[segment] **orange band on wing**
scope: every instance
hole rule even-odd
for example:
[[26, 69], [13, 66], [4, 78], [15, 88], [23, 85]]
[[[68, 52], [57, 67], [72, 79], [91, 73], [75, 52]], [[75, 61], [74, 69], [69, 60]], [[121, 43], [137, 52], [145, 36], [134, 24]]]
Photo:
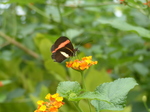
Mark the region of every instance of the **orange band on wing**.
[[51, 52], [54, 53], [61, 48], [65, 46], [69, 43], [70, 43], [70, 40], [66, 40], [66, 41], [60, 44], [56, 49]]

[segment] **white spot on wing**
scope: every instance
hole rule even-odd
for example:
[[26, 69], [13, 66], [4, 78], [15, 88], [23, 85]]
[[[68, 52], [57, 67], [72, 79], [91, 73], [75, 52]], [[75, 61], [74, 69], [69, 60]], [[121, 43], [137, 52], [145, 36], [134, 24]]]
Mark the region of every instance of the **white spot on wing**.
[[66, 53], [62, 51], [59, 52], [64, 56], [64, 57], [69, 58], [69, 55]]

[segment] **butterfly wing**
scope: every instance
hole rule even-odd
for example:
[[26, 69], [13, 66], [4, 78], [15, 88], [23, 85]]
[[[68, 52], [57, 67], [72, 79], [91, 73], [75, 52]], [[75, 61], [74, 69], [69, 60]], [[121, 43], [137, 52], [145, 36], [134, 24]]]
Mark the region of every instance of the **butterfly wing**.
[[61, 63], [62, 61], [66, 59], [67, 58], [63, 55], [62, 55], [60, 51], [56, 51], [58, 52], [53, 53], [51, 56], [54, 61], [57, 62]]
[[64, 36], [61, 36], [61, 37], [57, 39], [55, 43], [53, 44], [51, 48], [52, 56], [51, 56], [54, 61], [59, 62], [61, 62], [67, 58], [71, 57], [69, 56], [74, 56], [74, 53], [75, 51], [72, 44], [68, 38]]
[[[68, 38], [64, 36], [62, 36], [58, 38], [52, 46], [51, 49], [52, 53], [55, 49], [59, 48], [59, 49], [67, 45], [68, 44], [70, 45], [71, 49], [73, 49], [73, 45], [72, 44]], [[68, 43], [64, 43], [67, 41]]]

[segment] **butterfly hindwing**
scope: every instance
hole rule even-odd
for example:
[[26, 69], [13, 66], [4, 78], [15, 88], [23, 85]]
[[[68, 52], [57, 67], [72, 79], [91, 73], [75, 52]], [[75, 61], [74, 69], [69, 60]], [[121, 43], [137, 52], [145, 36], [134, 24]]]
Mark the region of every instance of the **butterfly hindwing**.
[[61, 63], [62, 61], [66, 59], [65, 55], [64, 57], [59, 51], [54, 53], [51, 55], [51, 56], [54, 61], [57, 62]]

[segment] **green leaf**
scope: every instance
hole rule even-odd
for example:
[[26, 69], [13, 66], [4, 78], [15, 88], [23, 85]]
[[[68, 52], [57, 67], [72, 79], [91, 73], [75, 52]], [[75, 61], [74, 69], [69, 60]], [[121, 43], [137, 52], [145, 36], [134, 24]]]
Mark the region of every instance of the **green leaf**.
[[78, 30], [80, 29], [69, 29], [67, 30], [66, 31], [66, 36], [72, 38], [73, 38], [82, 34], [83, 32], [83, 30], [82, 29]]
[[95, 91], [99, 92], [99, 94], [101, 94], [105, 96], [108, 100], [108, 102], [104, 101], [94, 100], [91, 101], [91, 104], [95, 107], [97, 111], [106, 110], [122, 110], [125, 106], [125, 101], [127, 97], [128, 96], [126, 96], [131, 89], [136, 85], [138, 85], [134, 79], [132, 78], [121, 78], [123, 79], [119, 79], [113, 82], [107, 83], [105, 83], [97, 87]]
[[127, 35], [123, 37], [120, 41], [121, 44], [125, 47], [131, 47], [138, 44], [138, 45], [142, 45], [143, 47], [144, 41], [145, 40], [140, 37], [134, 34], [130, 34], [132, 35]]
[[49, 40], [45, 38], [46, 39], [41, 40], [39, 47], [41, 52], [44, 59], [49, 59], [50, 57], [50, 50], [51, 44]]
[[75, 101], [77, 101], [83, 99], [88, 99], [95, 100], [93, 99], [98, 100], [99, 100], [107, 102], [110, 100], [106, 97], [105, 96], [104, 94], [100, 94], [100, 93], [96, 91], [94, 92], [85, 92], [77, 97], [74, 97], [70, 98], [70, 100]]
[[40, 98], [43, 99], [49, 92], [47, 87], [43, 85], [42, 85], [40, 94]]
[[7, 93], [3, 92], [0, 92], [0, 103], [4, 102], [7, 97]]
[[70, 99], [77, 96], [80, 92], [81, 91], [81, 87], [79, 83], [75, 81], [76, 82], [66, 81], [64, 82], [60, 82], [57, 88], [57, 93], [61, 94], [60, 95], [60, 96], [65, 97]]
[[12, 52], [7, 50], [6, 50], [0, 53], [0, 59], [9, 60], [13, 59], [12, 58]]
[[49, 40], [48, 38], [47, 40], [48, 36], [40, 33], [39, 33], [35, 36], [34, 41], [35, 43], [38, 47], [41, 53], [43, 58], [44, 58], [44, 60], [50, 59], [51, 57], [50, 58], [51, 55], [50, 48], [52, 45], [52, 44]]
[[17, 98], [21, 96], [25, 93], [25, 89], [19, 88], [17, 89], [16, 89], [10, 92], [7, 97], [7, 101], [11, 101], [12, 99]]
[[106, 82], [111, 82], [112, 81], [109, 75], [107, 74], [105, 69], [102, 69], [98, 71], [99, 70], [94, 69], [94, 67], [91, 67], [89, 71], [88, 73], [87, 71], [88, 74], [85, 79], [86, 90], [87, 89], [89, 91], [94, 91], [97, 86]]
[[[36, 91], [34, 93], [30, 94], [29, 95], [29, 96], [33, 102], [36, 107], [37, 105], [37, 101], [45, 98], [45, 97], [49, 92], [48, 88], [44, 85], [42, 84], [44, 83], [40, 83], [39, 86], [36, 87]], [[37, 97], [37, 95], [38, 95], [38, 96]]]
[[47, 70], [54, 75], [57, 80], [62, 81], [66, 80], [67, 73], [66, 72], [63, 66], [59, 63], [52, 61], [52, 59], [50, 59], [46, 61], [45, 62], [44, 64]]
[[149, 70], [144, 64], [136, 62], [136, 63], [133, 64], [133, 67], [137, 73], [138, 72], [140, 75], [144, 75], [144, 76], [148, 74], [149, 72]]
[[108, 24], [115, 28], [120, 29], [118, 30], [129, 31], [133, 31], [137, 32], [140, 36], [150, 38], [150, 31], [142, 27], [136, 26], [134, 26], [124, 21], [122, 21], [118, 19], [111, 19], [111, 20], [100, 18], [102, 19], [98, 19], [97, 22], [103, 24]]
[[46, 5], [45, 11], [46, 9], [46, 14], [48, 15], [52, 15], [51, 16], [55, 22], [60, 22], [61, 20], [58, 8], [57, 7], [48, 5], [47, 7]]
[[10, 0], [6, 3], [17, 3], [22, 4], [35, 3], [45, 3], [45, 1], [43, 0], [31, 0], [33, 1], [29, 0]]

